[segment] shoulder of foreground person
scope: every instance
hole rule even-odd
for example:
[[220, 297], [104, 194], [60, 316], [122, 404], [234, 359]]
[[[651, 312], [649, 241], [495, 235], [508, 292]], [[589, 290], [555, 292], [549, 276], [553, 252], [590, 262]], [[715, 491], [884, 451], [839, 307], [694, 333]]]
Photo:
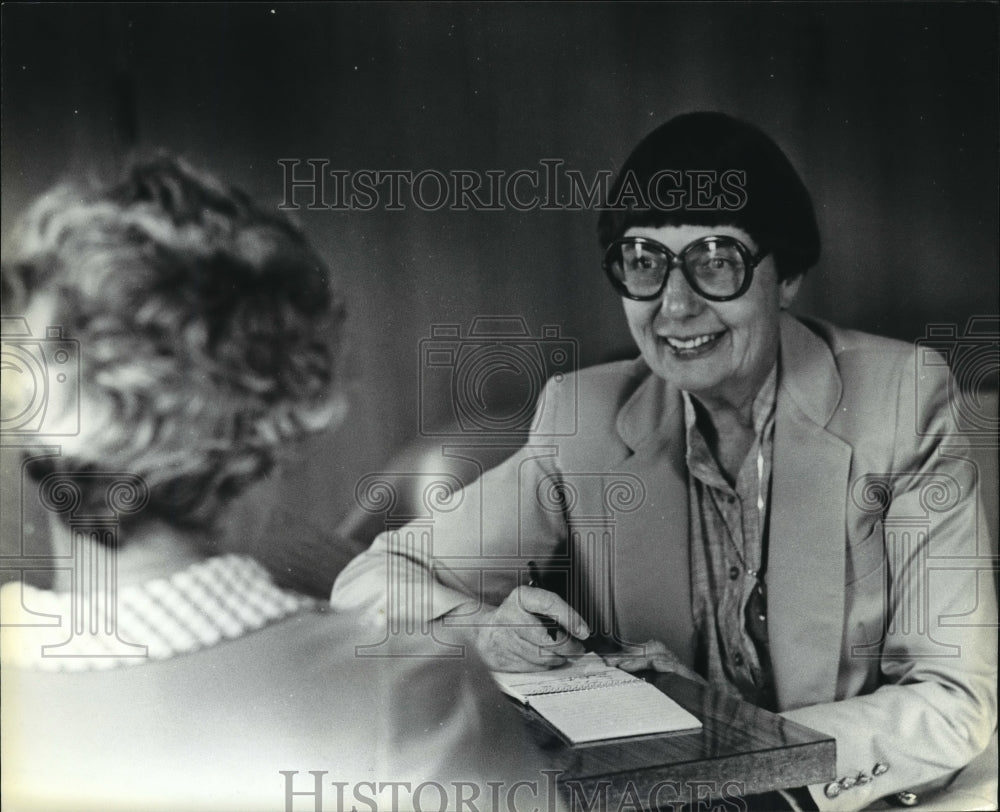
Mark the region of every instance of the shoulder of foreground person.
[[286, 808], [287, 793], [305, 793], [326, 809], [373, 800], [379, 808], [407, 808], [406, 797], [385, 800], [379, 789], [424, 783], [485, 798], [488, 781], [502, 787], [526, 780], [544, 786], [547, 780], [512, 707], [495, 689], [483, 665], [471, 655], [449, 658], [420, 656], [419, 640], [403, 640], [364, 655], [363, 646], [378, 642], [350, 616], [309, 611], [235, 640], [167, 660], [113, 670], [52, 673], [4, 669], [4, 707], [19, 711], [4, 718], [5, 798], [47, 808], [110, 809], [139, 805], [149, 810], [245, 810]]

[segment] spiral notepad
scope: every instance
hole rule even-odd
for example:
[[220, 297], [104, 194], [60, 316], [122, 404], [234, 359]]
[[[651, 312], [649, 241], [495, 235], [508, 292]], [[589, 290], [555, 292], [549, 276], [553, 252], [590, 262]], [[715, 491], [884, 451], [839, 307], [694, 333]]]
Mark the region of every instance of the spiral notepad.
[[615, 667], [606, 665], [598, 654], [590, 653], [567, 665], [546, 671], [526, 673], [494, 672], [493, 676], [504, 692], [534, 709], [573, 744], [627, 737], [701, 729], [699, 720], [651, 684]]

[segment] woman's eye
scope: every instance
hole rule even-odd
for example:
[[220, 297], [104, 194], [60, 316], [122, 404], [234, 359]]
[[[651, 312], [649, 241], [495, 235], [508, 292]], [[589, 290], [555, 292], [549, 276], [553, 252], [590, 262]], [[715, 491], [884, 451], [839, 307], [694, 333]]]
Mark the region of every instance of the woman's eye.
[[707, 258], [701, 265], [702, 271], [709, 272], [726, 272], [734, 270], [738, 264], [733, 259], [725, 257], [716, 256]]
[[630, 270], [637, 271], [649, 271], [654, 270], [657, 266], [655, 259], [650, 256], [639, 256], [626, 259], [626, 265]]

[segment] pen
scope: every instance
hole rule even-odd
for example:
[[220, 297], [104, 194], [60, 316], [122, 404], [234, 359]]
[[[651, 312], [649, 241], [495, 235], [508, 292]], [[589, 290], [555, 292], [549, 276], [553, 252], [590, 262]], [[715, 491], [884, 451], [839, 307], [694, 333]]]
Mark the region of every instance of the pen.
[[[546, 628], [549, 636], [554, 641], [558, 639], [558, 632], [563, 629], [557, 621], [546, 615], [532, 612], [531, 614], [540, 620]], [[528, 568], [529, 578], [526, 586], [537, 588], [542, 588], [542, 578], [540, 570], [535, 561], [528, 561]], [[592, 636], [586, 639], [580, 638], [584, 644], [585, 651], [596, 651]], [[564, 630], [569, 638], [574, 636], [570, 631]]]
[[541, 586], [541, 575], [539, 570], [535, 561], [529, 561], [528, 563], [529, 577], [528, 586], [537, 588]]
[[[554, 641], [558, 639], [559, 624], [553, 619], [545, 615], [535, 613], [531, 613], [543, 623], [547, 630], [548, 636]], [[541, 588], [541, 575], [538, 567], [535, 561], [528, 561], [528, 568], [529, 574], [528, 587]]]

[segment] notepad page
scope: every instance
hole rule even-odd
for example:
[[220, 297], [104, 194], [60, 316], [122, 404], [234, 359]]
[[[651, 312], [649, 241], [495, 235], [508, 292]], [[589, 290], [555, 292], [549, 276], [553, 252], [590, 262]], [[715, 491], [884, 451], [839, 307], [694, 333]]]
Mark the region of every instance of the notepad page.
[[548, 670], [536, 672], [493, 672], [493, 677], [504, 692], [523, 702], [531, 704], [529, 698], [539, 694], [583, 690], [608, 684], [617, 684], [642, 680], [616, 667], [607, 665], [598, 654], [590, 652], [562, 666]]
[[533, 708], [573, 743], [696, 729], [701, 727], [701, 722], [654, 686], [623, 670], [606, 664], [597, 653], [589, 653], [557, 668], [538, 672], [493, 672], [493, 676], [504, 692]]
[[528, 703], [574, 744], [609, 739], [698, 729], [702, 726], [699, 720], [654, 686], [639, 679], [631, 681], [592, 686], [585, 690], [545, 693], [531, 696]]

